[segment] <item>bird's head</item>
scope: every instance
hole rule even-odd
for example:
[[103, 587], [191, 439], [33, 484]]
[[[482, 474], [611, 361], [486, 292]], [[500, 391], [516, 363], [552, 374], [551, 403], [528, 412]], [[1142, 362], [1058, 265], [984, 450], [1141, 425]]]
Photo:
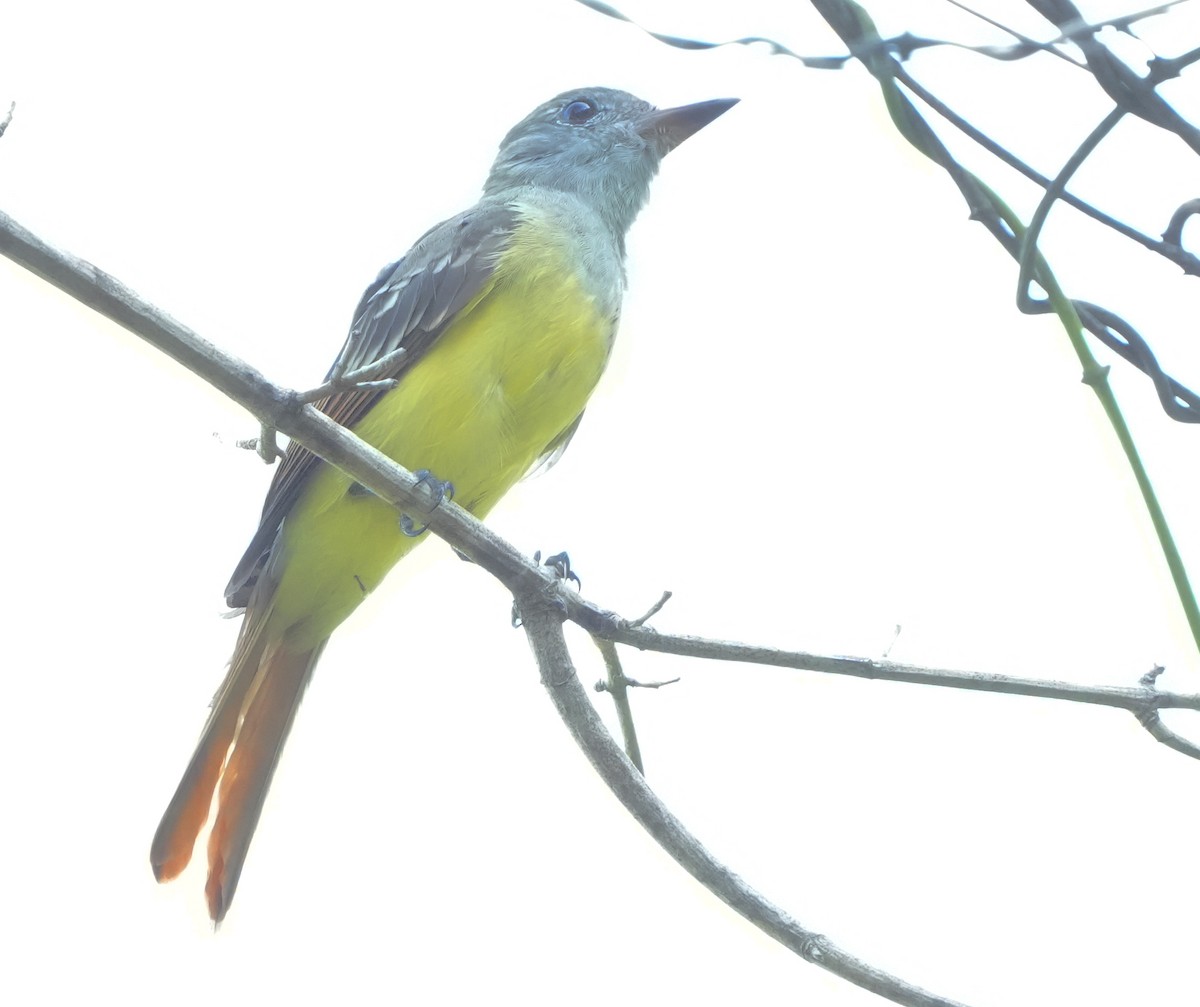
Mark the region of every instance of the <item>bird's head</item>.
[[650, 183], [664, 155], [737, 103], [737, 99], [721, 99], [661, 110], [625, 91], [598, 87], [566, 91], [537, 108], [511, 130], [503, 140], [485, 187], [485, 196], [522, 186], [545, 187], [575, 194], [593, 206], [620, 236], [624, 233], [647, 198]]

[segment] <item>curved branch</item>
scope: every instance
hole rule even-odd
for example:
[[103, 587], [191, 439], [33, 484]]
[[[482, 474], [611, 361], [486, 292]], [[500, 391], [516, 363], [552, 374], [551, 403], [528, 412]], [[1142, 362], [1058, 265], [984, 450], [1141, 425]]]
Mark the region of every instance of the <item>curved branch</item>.
[[861, 987], [900, 1004], [921, 1007], [962, 1007], [957, 1002], [931, 993], [865, 963], [817, 933], [805, 929], [786, 912], [766, 899], [709, 852], [660, 801], [603, 726], [576, 674], [562, 632], [561, 598], [533, 591], [517, 597], [523, 625], [536, 658], [542, 682], [569, 730], [596, 770], [627, 810], [683, 868], [734, 910], [802, 958]]

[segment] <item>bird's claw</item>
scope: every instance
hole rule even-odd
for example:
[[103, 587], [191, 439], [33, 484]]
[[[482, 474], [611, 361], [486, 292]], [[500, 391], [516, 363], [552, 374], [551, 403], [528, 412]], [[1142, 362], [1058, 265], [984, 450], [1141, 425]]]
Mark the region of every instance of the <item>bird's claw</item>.
[[[434, 476], [428, 469], [420, 469], [413, 472], [417, 479], [417, 485], [425, 485], [429, 487], [434, 498], [430, 510], [436, 509], [444, 500], [453, 500], [454, 494], [454, 484], [449, 481], [443, 481]], [[414, 538], [419, 536], [427, 530], [428, 524], [416, 526], [410, 516], [405, 513], [401, 513], [399, 521], [400, 530], [405, 536]]]
[[[540, 550], [534, 552], [533, 563], [550, 568], [559, 581], [574, 582], [577, 588], [581, 588], [581, 581], [577, 574], [571, 569], [569, 556], [565, 551], [549, 556], [543, 562]], [[549, 586], [545, 593], [545, 598], [561, 615], [566, 616], [568, 609], [566, 601], [560, 596], [554, 586]], [[512, 627], [519, 628], [523, 621], [516, 601], [514, 598], [511, 615]]]
[[536, 551], [534, 557], [534, 563], [541, 562], [542, 565], [548, 567], [555, 573], [559, 580], [574, 582], [577, 588], [581, 588], [581, 580], [571, 567], [569, 554], [565, 551], [549, 556], [542, 562], [540, 551]]

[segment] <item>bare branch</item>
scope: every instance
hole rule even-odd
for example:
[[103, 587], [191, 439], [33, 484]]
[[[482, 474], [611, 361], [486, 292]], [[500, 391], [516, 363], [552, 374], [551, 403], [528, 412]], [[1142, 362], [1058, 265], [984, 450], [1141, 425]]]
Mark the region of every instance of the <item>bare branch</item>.
[[563, 637], [561, 609], [542, 593], [532, 592], [518, 596], [523, 624], [536, 658], [543, 685], [575, 739], [601, 777], [629, 812], [683, 868], [734, 910], [802, 958], [861, 987], [900, 1004], [916, 1007], [953, 1007], [956, 1002], [931, 993], [865, 963], [817, 933], [805, 929], [793, 917], [761, 895], [716, 858], [683, 825], [657, 797], [605, 729], [579, 681]]
[[594, 635], [641, 649], [674, 655], [796, 669], [853, 677], [1075, 702], [1119, 708], [1136, 713], [1146, 709], [1174, 708], [1200, 710], [1200, 695], [1160, 691], [1151, 687], [1088, 686], [1062, 681], [933, 668], [865, 658], [828, 656], [683, 635], [662, 634], [650, 628], [638, 627], [575, 596], [564, 596], [570, 618]]

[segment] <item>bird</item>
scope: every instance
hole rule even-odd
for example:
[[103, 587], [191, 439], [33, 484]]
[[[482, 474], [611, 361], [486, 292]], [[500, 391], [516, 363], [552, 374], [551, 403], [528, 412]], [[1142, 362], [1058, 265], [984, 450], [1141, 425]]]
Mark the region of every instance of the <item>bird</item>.
[[[348, 377], [374, 363], [384, 368], [371, 382], [346, 381], [316, 403], [318, 409], [420, 477], [481, 519], [524, 474], [554, 463], [570, 442], [611, 353], [625, 287], [626, 233], [648, 197], [650, 184], [666, 154], [735, 105], [738, 99], [716, 99], [661, 110], [623, 90], [595, 87], [567, 91], [538, 106], [503, 137], [477, 204], [429, 229], [402, 258], [384, 267], [362, 296], [327, 380]], [[183, 872], [216, 803], [207, 844], [206, 900], [210, 918], [219, 925], [230, 908], [272, 777], [305, 688], [332, 633], [422, 537], [409, 518], [294, 441], [275, 471], [256, 530], [226, 589], [227, 604], [244, 612], [229, 669], [211, 705], [199, 742], [153, 838], [150, 861], [157, 881], [168, 881]]]

